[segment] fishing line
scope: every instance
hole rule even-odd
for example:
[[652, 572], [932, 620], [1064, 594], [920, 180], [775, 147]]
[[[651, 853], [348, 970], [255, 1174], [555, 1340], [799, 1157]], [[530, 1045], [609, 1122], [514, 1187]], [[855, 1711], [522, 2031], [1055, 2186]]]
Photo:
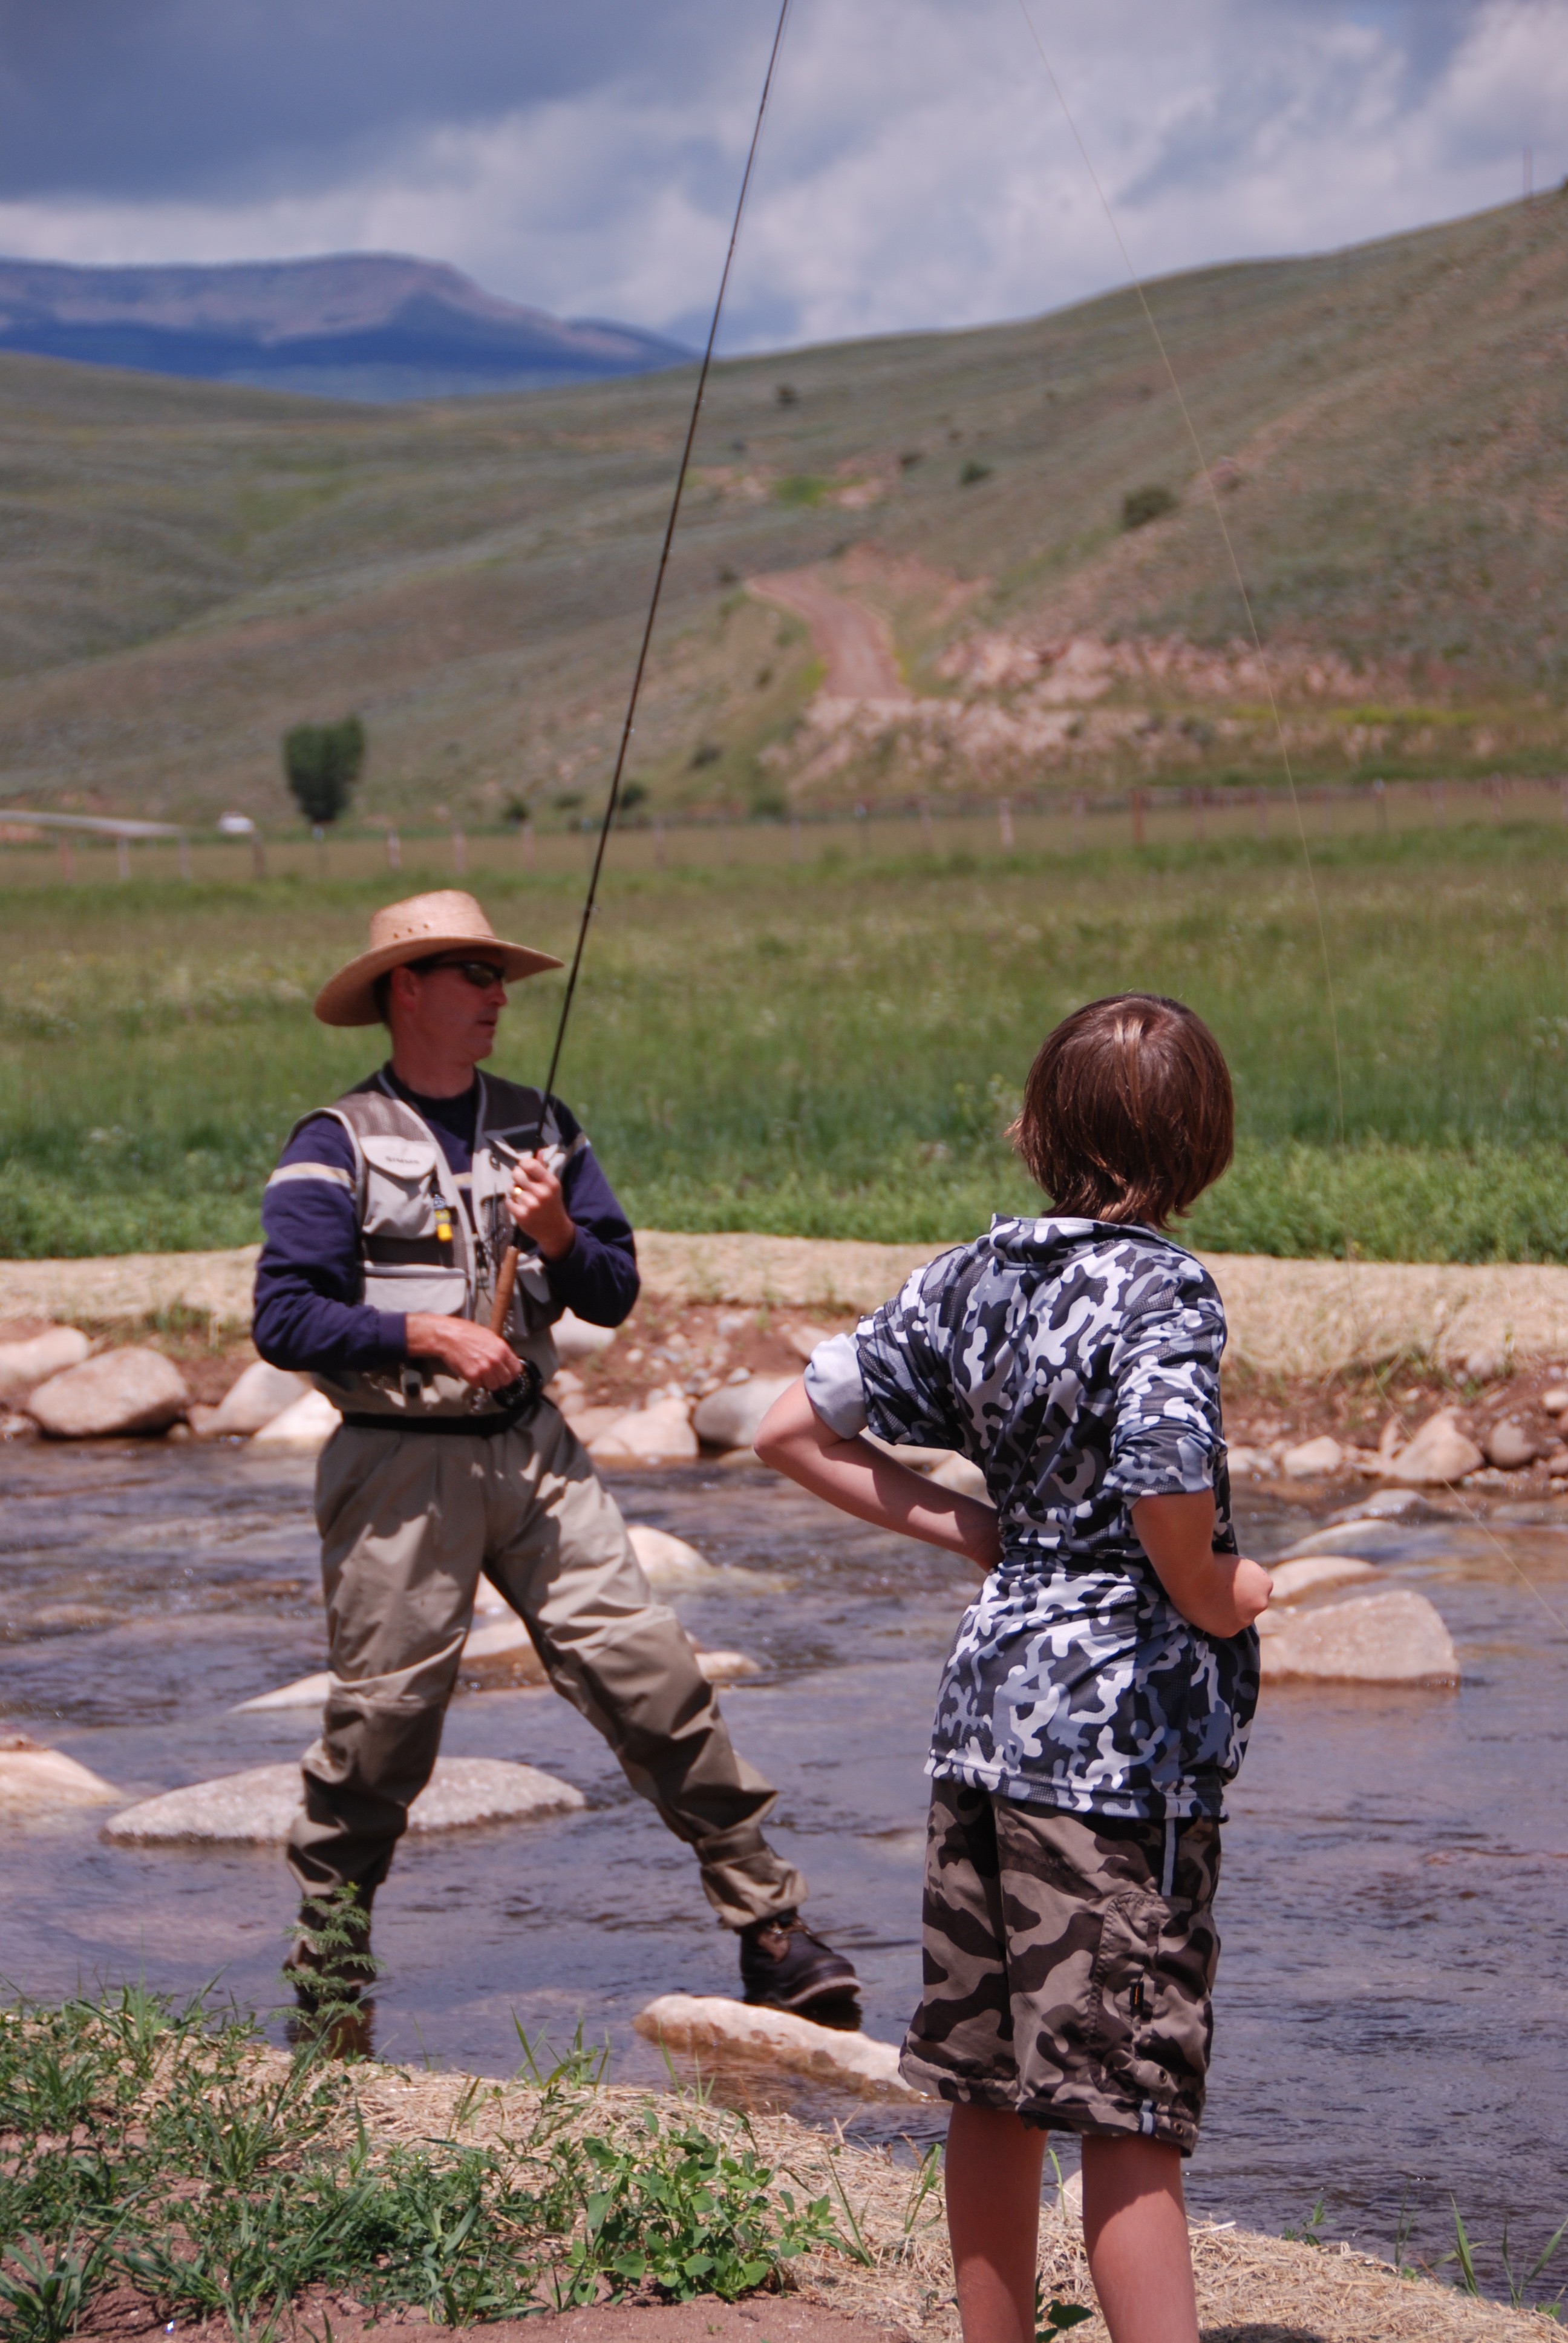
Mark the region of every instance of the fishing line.
[[597, 842], [544, 1090], [547, 1101], [553, 1091], [608, 845], [620, 797], [622, 780], [745, 206], [791, 1], [781, 2], [731, 226], [728, 247], [699, 375], [614, 767], [606, 810]]
[[[1318, 931], [1333, 1054], [1338, 1145], [1342, 1152], [1347, 1145], [1342, 1054], [1332, 962], [1322, 898], [1271, 665], [1215, 480], [1177, 371], [1113, 210], [1026, 0], [1016, 2], [1118, 249], [1177, 404], [1204, 482], [1265, 686], [1268, 705], [1293, 812]], [[1557, 1627], [1568, 1634], [1568, 1619], [1559, 1613], [1457, 1483], [1441, 1483], [1528, 1589]], [[1347, 1225], [1344, 1267], [1352, 1333], [1362, 1326], [1350, 1256], [1351, 1235]], [[1395, 1417], [1409, 1436], [1408, 1422], [1396, 1399], [1392, 1403]]]

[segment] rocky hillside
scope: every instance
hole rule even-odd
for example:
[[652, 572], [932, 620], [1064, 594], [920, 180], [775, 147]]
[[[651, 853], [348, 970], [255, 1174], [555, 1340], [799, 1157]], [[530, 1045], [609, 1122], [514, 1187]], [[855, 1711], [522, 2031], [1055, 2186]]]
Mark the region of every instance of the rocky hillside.
[[[637, 749], [647, 804], [753, 809], [1044, 785], [1094, 789], [1155, 776], [1217, 783], [1278, 777], [1268, 692], [1277, 690], [1303, 779], [1561, 769], [1568, 665], [1568, 197], [1554, 196], [1330, 256], [1203, 270], [1153, 286], [1149, 297], [1182, 399], [1136, 299], [1124, 293], [1022, 325], [837, 346], [720, 368], [703, 422]], [[678, 372], [514, 397], [365, 410], [14, 357], [1, 360], [0, 785], [16, 802], [203, 816], [230, 805], [286, 820], [276, 740], [288, 724], [359, 708], [372, 737], [365, 809], [485, 820], [524, 799], [546, 820], [577, 820], [602, 789], [684, 426], [690, 376]], [[317, 327], [370, 333], [369, 313], [324, 285]], [[1250, 644], [1232, 552], [1270, 652], [1266, 675]], [[838, 603], [859, 613], [835, 651], [821, 615]]]

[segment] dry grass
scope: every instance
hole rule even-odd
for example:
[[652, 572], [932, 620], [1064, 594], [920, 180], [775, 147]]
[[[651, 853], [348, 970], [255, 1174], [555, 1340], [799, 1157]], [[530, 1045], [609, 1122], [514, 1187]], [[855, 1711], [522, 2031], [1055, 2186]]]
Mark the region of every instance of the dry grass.
[[[1554, 2320], [1464, 2295], [1341, 2246], [1314, 2247], [1229, 2227], [1198, 2223], [1192, 2233], [1204, 2343], [1503, 2343], [1561, 2335]], [[866, 2265], [837, 2253], [819, 2253], [794, 2265], [796, 2283], [807, 2298], [875, 2322], [900, 2327], [921, 2343], [956, 2343], [958, 2329], [939, 2184], [917, 2205], [918, 2177], [907, 2162], [805, 2126], [786, 2114], [758, 2112], [749, 2119], [764, 2157], [813, 2197], [830, 2194], [839, 2206], [842, 2228], [857, 2227], [872, 2259]], [[415, 2143], [450, 2137], [477, 2144], [523, 2127], [535, 2114], [538, 2094], [527, 2088], [368, 2065], [350, 2070], [354, 2097], [374, 2141]], [[1042, 2224], [1040, 2268], [1046, 2285], [1087, 2304], [1093, 2299], [1077, 2224], [1058, 2210]], [[629, 2137], [648, 2101], [642, 2092], [607, 2085], [583, 2097], [577, 2128]], [[1099, 2316], [1073, 2331], [1088, 2343], [1109, 2343]]]

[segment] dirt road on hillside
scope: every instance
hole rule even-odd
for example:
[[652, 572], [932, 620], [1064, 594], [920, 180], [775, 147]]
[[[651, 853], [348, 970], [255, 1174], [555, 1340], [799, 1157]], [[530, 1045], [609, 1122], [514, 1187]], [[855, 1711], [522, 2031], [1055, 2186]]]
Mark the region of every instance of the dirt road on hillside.
[[888, 628], [877, 614], [831, 590], [810, 568], [762, 575], [748, 580], [749, 592], [805, 619], [826, 669], [824, 690], [829, 696], [851, 699], [910, 702], [911, 696], [898, 669]]

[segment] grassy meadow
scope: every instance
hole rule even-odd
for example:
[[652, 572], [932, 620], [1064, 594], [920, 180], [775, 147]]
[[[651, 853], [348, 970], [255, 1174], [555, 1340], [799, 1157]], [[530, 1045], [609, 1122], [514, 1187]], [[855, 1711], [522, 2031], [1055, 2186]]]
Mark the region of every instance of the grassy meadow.
[[[1210, 1018], [1232, 1062], [1240, 1110], [1239, 1161], [1189, 1223], [1191, 1240], [1218, 1249], [1396, 1259], [1568, 1261], [1568, 834], [1559, 821], [1315, 840], [1312, 858], [1338, 1025], [1338, 1073], [1315, 898], [1298, 843], [1277, 840], [854, 857], [829, 843], [811, 860], [763, 861], [657, 870], [610, 867], [560, 1078], [638, 1225], [942, 1242], [1032, 1198], [1003, 1137], [1039, 1036], [1077, 1001], [1126, 985], [1177, 993]], [[308, 1014], [313, 990], [359, 945], [369, 910], [391, 890], [382, 875], [13, 889], [0, 930], [0, 1254], [20, 1256], [199, 1248], [253, 1240], [261, 1185], [291, 1122], [376, 1063], [379, 1034], [327, 1031]], [[472, 879], [499, 930], [566, 950], [581, 892], [579, 871], [511, 875], [474, 840]], [[516, 1079], [542, 1079], [562, 980], [549, 976], [517, 990], [494, 1064]], [[405, 890], [450, 879], [408, 864]]]

